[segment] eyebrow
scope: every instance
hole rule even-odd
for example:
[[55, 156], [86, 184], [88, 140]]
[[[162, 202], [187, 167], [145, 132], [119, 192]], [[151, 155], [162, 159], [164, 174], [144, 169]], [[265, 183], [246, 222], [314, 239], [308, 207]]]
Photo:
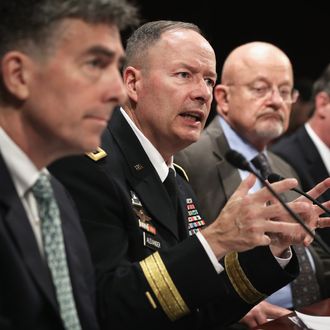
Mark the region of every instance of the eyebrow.
[[[263, 82], [268, 84], [272, 84], [272, 83], [268, 78], [264, 77], [258, 77], [252, 81], [251, 84], [258, 82]], [[290, 86], [291, 85], [290, 81], [288, 81], [286, 80], [281, 82], [277, 85], [280, 86], [286, 85]]]
[[[117, 54], [113, 51], [106, 48], [102, 46], [93, 46], [86, 50], [85, 54], [101, 55], [110, 58], [114, 58], [116, 55]], [[124, 55], [119, 57], [119, 65], [122, 67], [125, 61], [125, 57]]]
[[[195, 66], [182, 62], [181, 65], [191, 71], [194, 72], [198, 71]], [[215, 79], [216, 81], [217, 79], [217, 73], [212, 71], [208, 71], [207, 73], [207, 77], [208, 76]]]

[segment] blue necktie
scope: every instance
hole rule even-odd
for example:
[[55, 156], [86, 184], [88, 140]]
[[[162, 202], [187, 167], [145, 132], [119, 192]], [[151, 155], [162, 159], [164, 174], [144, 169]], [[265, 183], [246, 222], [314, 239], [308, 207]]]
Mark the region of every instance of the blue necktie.
[[59, 305], [61, 317], [66, 330], [80, 330], [81, 326], [77, 312], [72, 290], [66, 256], [63, 236], [60, 217], [59, 209], [56, 202], [50, 182], [46, 174], [41, 174], [32, 189], [38, 205], [39, 215], [41, 223], [41, 230], [45, 255], [51, 274], [56, 293], [57, 300]]

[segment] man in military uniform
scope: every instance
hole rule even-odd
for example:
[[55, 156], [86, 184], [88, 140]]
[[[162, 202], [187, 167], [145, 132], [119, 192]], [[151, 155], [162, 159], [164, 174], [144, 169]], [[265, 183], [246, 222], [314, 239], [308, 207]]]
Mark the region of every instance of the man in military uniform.
[[[173, 164], [173, 154], [198, 139], [210, 110], [213, 89], [216, 79], [216, 64], [214, 51], [195, 25], [181, 22], [157, 21], [144, 24], [128, 40], [126, 52], [127, 60], [123, 75], [129, 98], [123, 108], [115, 112], [103, 137], [99, 151], [80, 158], [70, 158], [54, 165], [51, 169], [66, 186], [74, 197], [83, 220], [83, 225], [91, 250], [97, 276], [98, 300], [102, 327], [114, 329], [133, 329], [140, 327], [163, 329], [207, 329], [232, 322], [240, 318], [259, 301], [289, 282], [297, 275], [298, 266], [295, 254], [290, 249], [291, 240], [300, 238], [309, 243], [309, 237], [302, 238], [300, 226], [289, 222], [279, 204], [266, 205], [272, 198], [264, 188], [248, 197], [247, 192], [256, 180], [251, 176], [244, 180], [219, 217], [208, 227], [204, 229], [204, 218], [199, 212], [196, 198], [181, 170]], [[313, 229], [318, 217], [308, 205], [297, 202], [292, 207], [303, 216]], [[298, 184], [293, 178], [272, 185], [280, 193]], [[273, 242], [266, 233], [282, 233]], [[276, 215], [279, 221], [268, 220]]]

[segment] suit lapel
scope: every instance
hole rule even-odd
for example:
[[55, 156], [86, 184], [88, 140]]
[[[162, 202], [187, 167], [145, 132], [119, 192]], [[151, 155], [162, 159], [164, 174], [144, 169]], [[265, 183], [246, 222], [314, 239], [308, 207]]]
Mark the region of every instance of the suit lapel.
[[303, 154], [305, 158], [308, 167], [307, 171], [314, 181], [318, 183], [328, 176], [328, 173], [325, 167], [322, 159], [313, 142], [307, 133], [305, 127], [299, 131], [297, 136], [300, 141], [300, 145], [305, 146]]
[[15, 244], [22, 259], [22, 262], [25, 263], [30, 274], [37, 287], [42, 291], [56, 310], [58, 310], [57, 304], [48, 268], [41, 256], [29, 221], [24, 208], [17, 194], [10, 176], [0, 154], [0, 178], [1, 176], [0, 194], [2, 201], [6, 209], [6, 213], [3, 218], [5, 227], [9, 230]]
[[148, 212], [150, 217], [154, 220], [160, 223], [165, 227], [178, 239], [177, 216], [167, 192], [154, 168], [134, 133], [120, 112], [118, 111], [114, 114], [110, 124], [110, 133], [114, 138], [118, 147], [128, 166], [127, 179], [131, 188], [137, 195], [143, 206]]
[[[219, 160], [216, 164], [218, 174], [222, 183], [223, 190], [227, 200], [229, 199], [236, 189], [240, 183], [241, 179], [238, 170], [231, 165], [227, 162], [224, 156], [226, 152], [230, 149], [218, 119], [216, 116], [210, 124], [206, 129], [206, 133], [209, 134], [210, 138], [212, 142], [212, 150], [214, 154]], [[216, 180], [215, 179], [215, 183], [218, 184]]]

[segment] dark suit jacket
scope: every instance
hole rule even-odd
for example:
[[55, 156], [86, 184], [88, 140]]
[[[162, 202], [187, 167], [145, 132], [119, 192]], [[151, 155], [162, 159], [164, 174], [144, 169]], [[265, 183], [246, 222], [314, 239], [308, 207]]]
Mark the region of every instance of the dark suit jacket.
[[[106, 151], [107, 156], [96, 162], [87, 157], [74, 157], [55, 163], [51, 170], [69, 189], [77, 204], [89, 242], [97, 274], [99, 305], [104, 328], [119, 329], [134, 329], [141, 327], [164, 329], [208, 329], [211, 324], [225, 324], [238, 319], [248, 311], [252, 306], [241, 299], [235, 290], [226, 271], [217, 274], [206, 253], [195, 235], [188, 237], [188, 204], [194, 204], [198, 214], [197, 201], [190, 187], [184, 179], [177, 175], [180, 199], [180, 205], [178, 215], [172, 206], [171, 201], [158, 175], [135, 135], [121, 113], [117, 111], [113, 116], [108, 128], [104, 134], [101, 147]], [[284, 285], [297, 275], [297, 262], [295, 256], [285, 270], [281, 269], [267, 248], [260, 248], [238, 255], [238, 259], [244, 275], [258, 291], [269, 294]], [[186, 315], [174, 322], [169, 319], [158, 299], [161, 295], [167, 303], [175, 290], [187, 305], [189, 310]], [[161, 272], [150, 270], [152, 275], [168, 283], [174, 282], [170, 292], [160, 285], [159, 289], [160, 295], [149, 284], [150, 277], [141, 266], [140, 261], [150, 260], [156, 249], [161, 259], [159, 264], [151, 264]], [[146, 221], [157, 232], [153, 234], [138, 225], [144, 216], [150, 217]], [[147, 291], [157, 305], [153, 308], [145, 295]], [[146, 242], [146, 237], [150, 237], [157, 243], [153, 245]], [[261, 264], [252, 262], [259, 258], [265, 261]], [[142, 208], [136, 207], [139, 201]], [[143, 216], [137, 212], [142, 209]], [[174, 310], [178, 303], [174, 302]]]
[[[28, 329], [39, 330], [55, 330], [64, 329], [60, 318], [58, 306], [49, 270], [41, 256], [31, 227], [23, 206], [17, 194], [10, 176], [0, 153], [0, 257], [2, 268], [0, 275], [0, 330], [24, 330]], [[52, 184], [59, 206], [63, 223], [64, 238], [66, 245], [66, 250], [76, 304], [83, 329], [98, 329], [95, 308], [95, 287], [92, 264], [87, 246], [77, 215], [72, 206], [72, 201], [69, 201], [63, 188], [54, 178]]]
[[[313, 142], [309, 136], [304, 126], [303, 126], [290, 135], [282, 138], [271, 147], [271, 150], [290, 164], [296, 171], [299, 177], [303, 190], [307, 191], [314, 187], [318, 183], [325, 179], [329, 176], [327, 170], [319, 153]], [[325, 228], [317, 230], [318, 233], [325, 242], [330, 246], [330, 228]], [[319, 253], [326, 264], [326, 270], [328, 278], [330, 279], [330, 261], [328, 261], [328, 256], [318, 247]], [[323, 195], [318, 198], [319, 202], [324, 202], [330, 200], [330, 188]], [[329, 288], [328, 296], [330, 296], [330, 290]]]
[[[318, 183], [330, 176], [329, 175], [320, 155], [317, 149], [308, 134], [304, 126], [303, 126], [289, 136], [281, 138], [280, 140], [271, 147], [271, 150], [290, 164], [296, 171], [299, 176], [303, 190], [307, 191], [314, 187]], [[318, 199], [321, 201], [325, 201], [330, 200], [330, 190], [328, 190]]]
[[[175, 160], [179, 165], [183, 167], [196, 194], [199, 199], [201, 211], [205, 214], [208, 222], [213, 221], [217, 216], [233, 193], [241, 182], [239, 171], [227, 162], [225, 158], [225, 154], [230, 148], [219, 122], [218, 116], [216, 116], [203, 132], [201, 137], [197, 143], [193, 144], [182, 151], [175, 156]], [[310, 248], [315, 264], [317, 277], [322, 291], [321, 293], [323, 297], [329, 297], [330, 293], [330, 285], [328, 284], [330, 280], [330, 258], [322, 250], [318, 245], [314, 244]], [[268, 150], [269, 161], [273, 171], [284, 177], [298, 177], [297, 173], [285, 162], [279, 157]], [[292, 200], [299, 196], [293, 192], [289, 192], [284, 195], [287, 200]], [[291, 150], [293, 157], [295, 153]]]

